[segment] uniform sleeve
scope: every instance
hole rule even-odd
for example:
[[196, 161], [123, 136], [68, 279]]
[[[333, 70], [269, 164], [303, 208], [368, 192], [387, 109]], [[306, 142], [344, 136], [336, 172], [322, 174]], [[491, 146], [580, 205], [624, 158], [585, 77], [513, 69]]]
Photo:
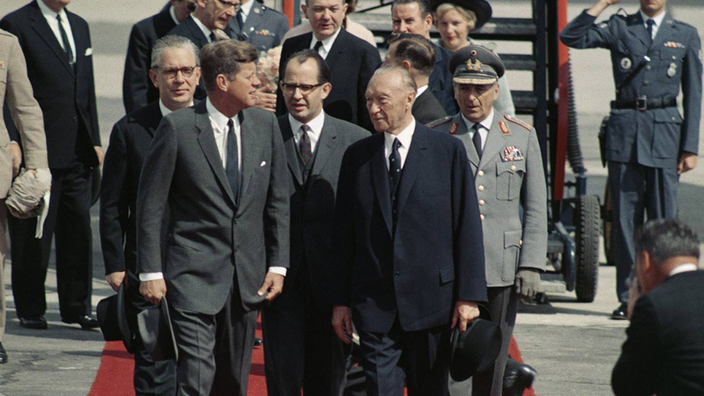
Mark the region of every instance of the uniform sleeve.
[[290, 228], [289, 183], [286, 156], [281, 132], [276, 117], [269, 113], [272, 126], [272, 146], [271, 171], [266, 205], [264, 214], [267, 257], [267, 268], [274, 267], [290, 268], [289, 253], [290, 240], [289, 236]]
[[580, 15], [573, 20], [564, 28], [560, 34], [560, 38], [562, 43], [571, 48], [579, 49], [590, 48], [609, 48], [615, 40], [615, 36], [613, 32], [613, 23], [615, 16], [610, 19], [609, 22], [603, 22], [599, 24], [594, 24], [596, 17], [590, 15], [584, 10]]
[[22, 51], [16, 39], [12, 37], [12, 43], [7, 71], [6, 101], [9, 109], [22, 142], [25, 167], [29, 169], [48, 168], [46, 141], [42, 111], [38, 103], [34, 98], [32, 87], [27, 74], [26, 62]]
[[128, 168], [124, 135], [118, 122], [113, 128], [110, 137], [110, 143], [105, 158], [103, 168], [103, 180], [100, 193], [100, 236], [106, 275], [111, 273], [125, 270], [124, 247], [124, 238], [128, 225], [128, 203], [124, 188], [128, 175]]
[[621, 354], [612, 372], [611, 384], [615, 395], [620, 396], [653, 395], [657, 388], [657, 381], [659, 371], [656, 366], [657, 362], [657, 352], [659, 345], [657, 332], [659, 325], [654, 307], [648, 296], [644, 294], [636, 303], [630, 325], [627, 331], [627, 338], [623, 345]]
[[163, 118], [155, 134], [143, 164], [138, 188], [136, 213], [137, 217], [137, 273], [156, 272], [162, 272], [162, 227], [172, 181], [174, 177], [178, 151], [178, 134], [172, 120], [168, 116]]
[[151, 50], [143, 33], [136, 24], [132, 29], [130, 36], [125, 63], [123, 79], [123, 101], [126, 112], [127, 113], [147, 105], [147, 92], [150, 82], [148, 75], [151, 61], [147, 57]]
[[680, 142], [680, 151], [683, 152], [698, 154], [699, 134], [699, 129], [701, 114], [702, 92], [702, 56], [700, 39], [695, 28], [691, 30], [690, 38], [683, 66], [682, 84], [684, 120]]
[[519, 268], [533, 268], [543, 270], [545, 266], [545, 259], [547, 252], [547, 196], [543, 162], [536, 131], [532, 129], [529, 134], [527, 151], [525, 155], [526, 167], [521, 194], [521, 203], [523, 207], [523, 227], [522, 238], [523, 242], [520, 255]]

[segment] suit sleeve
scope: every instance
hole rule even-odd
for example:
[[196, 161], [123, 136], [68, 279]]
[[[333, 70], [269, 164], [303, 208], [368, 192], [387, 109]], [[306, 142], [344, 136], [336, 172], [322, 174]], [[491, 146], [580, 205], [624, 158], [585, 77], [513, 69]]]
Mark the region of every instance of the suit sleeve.
[[455, 149], [452, 167], [452, 194], [454, 226], [454, 240], [456, 283], [456, 300], [464, 301], [487, 302], [487, 288], [485, 268], [483, 233], [475, 187], [475, 183], [465, 149], [460, 139], [454, 139]]
[[128, 203], [124, 188], [128, 175], [125, 138], [118, 122], [113, 128], [110, 137], [110, 143], [105, 158], [103, 168], [103, 179], [100, 192], [100, 236], [106, 275], [114, 272], [125, 271], [124, 244], [124, 238], [128, 225]]
[[264, 215], [267, 256], [267, 268], [275, 266], [288, 268], [290, 266], [289, 255], [290, 210], [289, 203], [289, 184], [286, 154], [280, 129], [276, 117], [269, 112], [271, 122], [272, 140], [271, 170], [267, 202]]
[[25, 167], [29, 169], [48, 168], [46, 140], [42, 111], [38, 103], [34, 98], [32, 87], [27, 74], [26, 62], [22, 51], [17, 41], [13, 37], [7, 69], [7, 76], [6, 99], [8, 107], [21, 138]]
[[609, 48], [611, 43], [615, 42], [616, 38], [612, 31], [612, 21], [619, 16], [613, 16], [608, 23], [594, 24], [596, 17], [589, 15], [585, 10], [567, 25], [560, 34], [560, 40], [568, 47], [577, 49], [592, 48]]
[[[20, 134], [14, 121], [6, 99], [3, 105], [4, 119], [6, 128], [11, 141], [21, 142]], [[19, 31], [13, 23], [7, 18], [3, 18], [0, 22], [0, 28], [16, 36], [18, 42], [22, 43], [22, 38]], [[23, 58], [24, 58], [24, 53], [22, 54]]]
[[366, 92], [367, 86], [375, 71], [381, 63], [381, 59], [378, 50], [365, 43], [363, 47], [364, 51], [360, 66], [358, 79], [357, 98], [358, 125], [372, 132], [375, 131], [371, 122], [366, 106]]
[[647, 295], [643, 295], [636, 303], [630, 325], [627, 331], [627, 339], [623, 344], [621, 354], [612, 372], [611, 384], [615, 395], [620, 396], [638, 395], [647, 396], [653, 395], [657, 389], [657, 380], [659, 376], [657, 352], [659, 347], [658, 334], [659, 322], [652, 302]]
[[519, 263], [519, 268], [533, 268], [543, 270], [545, 266], [545, 259], [547, 252], [547, 197], [544, 170], [540, 148], [535, 129], [532, 129], [529, 134], [528, 145], [528, 151], [525, 156], [526, 167], [521, 194], [521, 201], [523, 208], [523, 231], [522, 236], [523, 244], [521, 248]]
[[682, 81], [683, 100], [684, 122], [682, 126], [680, 145], [680, 151], [683, 152], [698, 154], [699, 134], [699, 129], [701, 114], [702, 92], [702, 71], [701, 48], [701, 42], [696, 30], [691, 28], [690, 38], [684, 62]]
[[143, 107], [147, 104], [147, 92], [148, 88], [151, 83], [148, 77], [148, 71], [150, 68], [150, 59], [146, 59], [151, 49], [144, 34], [138, 26], [134, 25], [131, 32], [125, 62], [123, 81], [123, 102], [127, 114], [136, 109]]
[[178, 137], [176, 128], [169, 116], [163, 118], [155, 134], [143, 164], [137, 196], [137, 206], [136, 210], [137, 220], [137, 273], [156, 272], [162, 272], [162, 224], [167, 208], [169, 193], [175, 170], [178, 151]]

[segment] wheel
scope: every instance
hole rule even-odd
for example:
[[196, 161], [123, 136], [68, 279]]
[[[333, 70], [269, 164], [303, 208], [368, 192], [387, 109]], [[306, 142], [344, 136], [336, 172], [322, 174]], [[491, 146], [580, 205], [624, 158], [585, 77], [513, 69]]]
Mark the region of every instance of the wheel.
[[609, 189], [609, 181], [607, 177], [607, 181], [604, 194], [603, 230], [604, 250], [605, 251], [606, 263], [608, 265], [615, 265], [612, 255], [611, 243], [612, 229], [613, 225], [612, 204], [611, 195]]
[[583, 302], [592, 302], [595, 298], [598, 280], [600, 219], [600, 206], [597, 196], [584, 196], [579, 199], [576, 214], [576, 238], [577, 250], [576, 287], [575, 289], [578, 301]]

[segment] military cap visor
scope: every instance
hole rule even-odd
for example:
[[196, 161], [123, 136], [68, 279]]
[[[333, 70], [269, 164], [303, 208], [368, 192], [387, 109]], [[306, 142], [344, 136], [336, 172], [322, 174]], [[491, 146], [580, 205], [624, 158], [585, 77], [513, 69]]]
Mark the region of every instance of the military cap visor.
[[502, 61], [496, 54], [482, 46], [478, 45], [471, 45], [455, 52], [449, 62], [449, 67], [450, 71], [453, 75], [453, 82], [460, 84], [467, 84], [486, 85], [496, 83], [500, 77], [502, 77], [505, 71]]

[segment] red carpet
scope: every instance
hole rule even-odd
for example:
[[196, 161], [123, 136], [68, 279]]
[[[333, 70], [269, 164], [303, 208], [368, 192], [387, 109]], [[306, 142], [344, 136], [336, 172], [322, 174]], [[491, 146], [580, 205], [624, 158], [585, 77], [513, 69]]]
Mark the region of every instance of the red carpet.
[[[98, 372], [88, 396], [135, 396], [132, 386], [133, 364], [133, 356], [126, 351], [121, 341], [106, 342]], [[252, 359], [252, 366], [249, 381], [248, 396], [266, 396], [266, 385], [264, 375], [264, 355], [262, 347], [255, 347]], [[511, 342], [509, 353], [511, 357], [523, 363], [515, 338]], [[532, 388], [524, 392], [524, 396], [536, 396]], [[262, 337], [260, 327], [258, 323], [257, 337]]]

